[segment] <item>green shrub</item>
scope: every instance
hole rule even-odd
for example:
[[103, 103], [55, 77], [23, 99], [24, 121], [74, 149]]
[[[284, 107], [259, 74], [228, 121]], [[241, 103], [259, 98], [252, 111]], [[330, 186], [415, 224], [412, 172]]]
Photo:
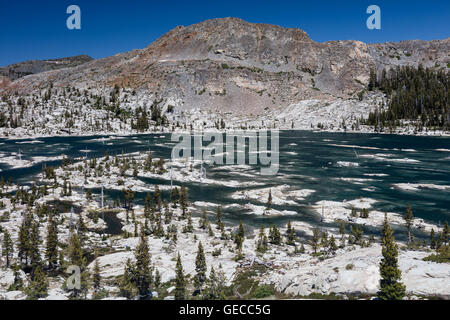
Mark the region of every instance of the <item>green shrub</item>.
[[273, 295], [274, 293], [273, 287], [269, 285], [265, 284], [265, 285], [258, 286], [254, 292], [254, 297], [259, 299], [267, 297]]
[[445, 245], [447, 246], [443, 246], [441, 249], [440, 248], [436, 254], [431, 254], [431, 255], [424, 258], [422, 259], [425, 261], [430, 261], [438, 263], [450, 263], [450, 245]]

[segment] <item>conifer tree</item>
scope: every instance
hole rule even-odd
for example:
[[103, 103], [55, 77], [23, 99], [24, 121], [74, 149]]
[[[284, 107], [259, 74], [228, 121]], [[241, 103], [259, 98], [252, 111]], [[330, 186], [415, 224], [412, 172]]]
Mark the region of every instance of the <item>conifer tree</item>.
[[127, 259], [127, 261], [124, 269], [124, 273], [121, 279], [119, 286], [120, 291], [120, 295], [129, 299], [133, 298], [136, 295], [137, 291], [136, 286], [135, 288], [134, 282], [135, 272], [134, 267], [130, 259]]
[[265, 234], [265, 232], [264, 225], [261, 225], [261, 227], [259, 231], [259, 234], [257, 244], [257, 251], [263, 253], [267, 251], [267, 247], [268, 241], [267, 237]]
[[77, 224], [77, 230], [78, 236], [82, 246], [83, 246], [84, 243], [86, 239], [86, 234], [88, 230], [84, 222], [83, 216], [81, 212], [79, 215], [79, 218]]
[[77, 266], [81, 266], [85, 265], [85, 259], [84, 259], [80, 241], [79, 237], [76, 233], [72, 232], [71, 235], [69, 242], [69, 253], [68, 255], [70, 263]]
[[189, 213], [188, 212], [187, 217], [188, 221], [186, 226], [183, 228], [183, 232], [186, 233], [192, 233], [194, 229], [193, 227], [191, 214]]
[[393, 231], [388, 222], [386, 214], [385, 216], [382, 233], [382, 253], [383, 257], [380, 263], [380, 289], [376, 296], [383, 300], [399, 300], [403, 298], [405, 294], [405, 287], [401, 282], [401, 272], [398, 266], [398, 248], [394, 238]]
[[199, 242], [197, 254], [195, 264], [196, 275], [195, 278], [195, 287], [198, 291], [202, 289], [206, 279], [206, 273], [207, 269], [205, 256], [204, 254], [204, 250], [201, 242]]
[[18, 255], [20, 262], [24, 264], [27, 267], [29, 264], [30, 251], [31, 251], [30, 237], [29, 236], [31, 232], [32, 220], [32, 215], [29, 211], [28, 213], [26, 213], [19, 230], [18, 241], [19, 241], [18, 246]]
[[3, 237], [2, 252], [2, 256], [4, 256], [6, 260], [6, 267], [8, 268], [10, 265], [11, 260], [13, 256], [14, 250], [14, 248], [12, 240], [8, 230], [5, 229], [3, 233], [4, 233]]
[[296, 235], [295, 228], [292, 227], [291, 222], [291, 221], [288, 222], [287, 231], [287, 244], [290, 245], [295, 245]]
[[219, 270], [217, 273], [212, 265], [209, 277], [207, 282], [208, 284], [204, 295], [203, 295], [205, 299], [218, 299], [225, 300], [224, 289], [225, 277], [223, 273]]
[[208, 220], [206, 210], [204, 207], [202, 210], [202, 216], [200, 222], [200, 228], [202, 229], [206, 229], [208, 225]]
[[183, 219], [185, 217], [188, 203], [188, 196], [186, 187], [183, 185], [181, 188], [180, 197], [179, 199], [180, 205], [182, 209], [182, 215]]
[[185, 300], [185, 294], [186, 288], [185, 277], [180, 254], [178, 253], [177, 261], [176, 265], [176, 269], [175, 290], [175, 300]]
[[436, 244], [435, 233], [434, 229], [432, 228], [430, 235], [430, 247], [431, 249], [435, 249], [436, 248]]
[[339, 232], [341, 236], [341, 247], [344, 247], [345, 245], [345, 239], [346, 231], [345, 222], [343, 221], [340, 222]]
[[313, 231], [313, 236], [311, 240], [310, 239], [310, 243], [313, 249], [314, 253], [315, 254], [316, 254], [319, 247], [320, 235], [319, 237], [320, 232], [318, 228], [314, 228]]
[[435, 249], [436, 247], [436, 251], [439, 251], [439, 248], [440, 250], [444, 241], [442, 232], [439, 232], [436, 242]]
[[336, 244], [336, 241], [333, 235], [332, 235], [329, 241], [329, 245], [328, 243], [329, 248], [332, 253], [335, 253], [338, 248]]
[[161, 193], [158, 185], [155, 185], [155, 190], [153, 194], [153, 201], [155, 205], [157, 211], [160, 212], [161, 210], [162, 204]]
[[49, 285], [48, 280], [46, 276], [39, 265], [38, 265], [33, 273], [32, 272], [31, 280], [30, 284], [26, 290], [25, 290], [27, 294], [27, 299], [34, 300], [41, 298], [45, 298], [47, 296], [48, 286]]
[[86, 260], [83, 253], [80, 240], [76, 232], [71, 232], [68, 249], [68, 257], [70, 265], [78, 267], [80, 271], [80, 285], [72, 288], [68, 288], [71, 297], [77, 299], [81, 297], [82, 295], [86, 296], [89, 284], [88, 280], [89, 278], [88, 274], [86, 270]]
[[235, 237], [235, 242], [237, 246], [238, 249], [241, 248], [245, 238], [245, 232], [244, 227], [241, 220], [238, 228], [237, 233], [236, 232], [234, 239]]
[[58, 244], [57, 225], [53, 217], [53, 213], [50, 213], [48, 217], [47, 230], [46, 245], [46, 249], [45, 256], [47, 260], [49, 269], [51, 270], [55, 269], [58, 263]]
[[280, 245], [281, 243], [281, 235], [276, 225], [273, 225], [269, 232], [269, 239], [270, 243], [277, 245]]
[[329, 243], [328, 238], [328, 234], [325, 230], [325, 232], [322, 232], [321, 235], [320, 246], [324, 247], [324, 248], [328, 247]]
[[443, 229], [443, 240], [445, 244], [448, 244], [449, 240], [449, 228], [448, 221], [446, 221]]
[[211, 266], [211, 269], [209, 277], [207, 283], [207, 287], [205, 290], [204, 299], [215, 299], [217, 296], [217, 277], [213, 266]]
[[15, 263], [11, 265], [11, 268], [13, 272], [14, 280], [13, 284], [8, 288], [11, 290], [23, 290], [24, 283], [20, 273], [19, 274], [20, 268], [21, 267], [17, 264]]
[[180, 197], [178, 188], [176, 187], [174, 187], [171, 191], [171, 198], [172, 206], [173, 208], [177, 208], [177, 205], [180, 199], [178, 198]]
[[165, 200], [164, 203], [164, 223], [166, 224], [170, 224], [172, 219], [172, 212], [170, 211], [169, 204], [167, 200]]
[[98, 293], [100, 289], [101, 283], [100, 267], [99, 265], [98, 256], [96, 252], [96, 256], [94, 264], [92, 279], [92, 283], [95, 293]]
[[222, 223], [222, 208], [223, 207], [219, 206], [217, 208], [216, 218], [217, 228], [219, 230]]
[[271, 207], [272, 203], [272, 197], [271, 188], [269, 191], [268, 199], [266, 205], [266, 211], [269, 211]]
[[33, 220], [32, 222], [30, 238], [30, 264], [33, 272], [35, 271], [37, 267], [41, 265], [41, 257], [40, 253], [39, 248], [41, 242], [40, 238], [39, 225], [39, 220]]
[[304, 246], [302, 242], [300, 249], [299, 248], [299, 252], [302, 254], [304, 254], [306, 251]]
[[413, 222], [413, 213], [409, 204], [408, 204], [406, 212], [404, 216], [405, 223], [407, 228], [408, 240], [408, 245], [412, 244], [411, 243], [412, 238], [411, 235], [411, 229]]
[[156, 269], [155, 271], [154, 282], [153, 280], [154, 284], [154, 288], [156, 289], [159, 289], [161, 285], [161, 277], [160, 273], [158, 269]]
[[138, 290], [139, 296], [143, 297], [147, 295], [152, 281], [152, 275], [150, 267], [151, 258], [150, 256], [149, 249], [144, 229], [141, 224], [140, 233], [140, 240], [135, 252], [136, 264], [135, 270], [136, 274], [136, 286]]

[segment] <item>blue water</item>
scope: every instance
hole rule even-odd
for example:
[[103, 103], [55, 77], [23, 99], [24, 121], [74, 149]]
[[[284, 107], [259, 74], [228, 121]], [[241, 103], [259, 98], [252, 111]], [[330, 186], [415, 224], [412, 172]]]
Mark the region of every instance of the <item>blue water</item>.
[[[374, 208], [381, 211], [403, 213], [408, 203], [412, 206], [415, 216], [434, 223], [444, 223], [450, 217], [450, 190], [424, 189], [417, 191], [408, 191], [392, 188], [395, 183], [423, 183], [441, 185], [450, 185], [450, 151], [437, 151], [436, 149], [450, 149], [450, 138], [364, 134], [334, 133], [316, 133], [308, 131], [282, 131], [280, 135], [280, 167], [277, 175], [266, 177], [260, 175], [258, 165], [238, 173], [251, 174], [251, 177], [242, 176], [217, 165], [207, 168], [207, 177], [213, 179], [263, 182], [265, 186], [255, 186], [259, 188], [287, 184], [294, 189], [312, 189], [317, 191], [295, 205], [285, 206], [272, 206], [276, 209], [290, 210], [299, 213], [295, 216], [273, 217], [252, 215], [244, 208], [225, 209], [224, 213], [228, 222], [235, 223], [242, 219], [246, 224], [257, 227], [261, 224], [284, 223], [288, 220], [301, 220], [320, 224], [320, 218], [311, 211], [311, 204], [321, 200], [342, 201], [365, 197], [377, 200]], [[86, 154], [80, 150], [86, 149], [93, 151], [88, 153], [88, 158], [103, 156], [106, 150], [110, 155], [151, 150], [155, 156], [169, 158], [171, 149], [175, 143], [170, 141], [170, 134], [156, 134], [120, 137], [116, 139], [106, 139], [104, 143], [100, 140], [101, 136], [38, 138], [42, 143], [28, 143], [31, 139], [19, 140], [0, 139], [0, 153], [8, 155], [20, 149], [24, 159], [39, 156], [51, 157], [63, 154], [73, 157], [80, 157]], [[218, 185], [207, 185], [199, 183], [187, 183], [190, 200], [211, 202], [224, 206], [235, 203], [245, 204], [249, 201], [232, 200], [230, 196], [234, 191], [252, 189], [247, 187], [226, 187]], [[6, 179], [11, 177], [15, 183], [29, 184], [42, 167], [43, 162], [28, 168], [11, 169], [5, 164], [0, 164], [0, 175]], [[350, 178], [373, 179], [357, 184], [341, 180], [339, 178]], [[120, 192], [108, 190], [107, 195], [111, 201], [121, 196]], [[147, 183], [170, 184], [170, 181], [142, 178]], [[342, 167], [337, 162], [347, 162], [358, 163], [358, 167]], [[146, 193], [137, 193], [136, 202], [142, 202]], [[410, 159], [415, 162], [396, 162], [385, 159]], [[46, 165], [58, 165], [60, 161], [46, 162]], [[367, 176], [363, 174], [384, 174], [388, 176]], [[370, 158], [376, 154], [381, 155], [384, 159]], [[212, 215], [215, 208], [209, 208]], [[178, 181], [174, 185], [182, 185]], [[378, 149], [363, 149], [367, 147]]]

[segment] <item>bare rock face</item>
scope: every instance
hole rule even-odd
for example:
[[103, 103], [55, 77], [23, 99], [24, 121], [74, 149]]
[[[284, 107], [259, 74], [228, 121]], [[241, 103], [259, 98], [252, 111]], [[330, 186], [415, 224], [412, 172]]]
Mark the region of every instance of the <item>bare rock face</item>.
[[273, 25], [249, 23], [237, 18], [212, 19], [187, 27], [178, 26], [144, 49], [137, 50], [90, 62], [74, 67], [28, 76], [8, 84], [7, 89], [22, 91], [44, 89], [51, 81], [56, 86], [74, 86], [83, 89], [105, 89], [116, 86], [131, 88], [165, 101], [181, 101], [177, 107], [188, 109], [195, 108], [246, 115], [257, 115], [272, 109], [282, 109], [293, 103], [307, 99], [333, 100], [337, 98], [350, 98], [365, 88], [372, 68], [390, 68], [399, 65], [419, 65], [447, 68], [449, 61], [450, 39], [430, 41], [409, 41], [368, 45], [358, 41], [334, 41], [318, 43], [310, 39], [304, 31], [297, 29], [288, 29]]
[[[275, 283], [276, 288], [283, 292], [303, 296], [307, 296], [313, 293], [329, 294], [333, 292], [339, 294], [367, 294], [374, 295], [379, 289], [379, 263], [381, 259], [381, 246], [376, 244], [368, 248], [361, 248], [354, 250], [340, 253], [332, 258], [316, 262], [306, 261], [294, 266], [282, 274], [274, 272], [268, 275], [266, 282]], [[443, 263], [435, 263], [422, 260], [429, 253], [416, 251], [399, 251], [399, 264], [402, 274], [402, 281], [406, 286], [407, 294], [411, 295], [436, 296], [447, 299], [450, 286], [447, 280], [450, 274], [450, 265]]]

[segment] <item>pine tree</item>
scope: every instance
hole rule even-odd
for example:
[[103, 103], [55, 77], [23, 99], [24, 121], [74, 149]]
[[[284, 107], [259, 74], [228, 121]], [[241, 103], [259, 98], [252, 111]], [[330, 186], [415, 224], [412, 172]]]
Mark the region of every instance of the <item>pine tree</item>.
[[431, 249], [435, 249], [436, 248], [436, 244], [435, 233], [434, 229], [432, 228], [430, 235], [430, 247]]
[[11, 265], [11, 268], [13, 272], [14, 280], [13, 284], [9, 287], [9, 290], [23, 290], [24, 283], [19, 272], [20, 270], [20, 266], [17, 264], [15, 263]]
[[187, 215], [187, 221], [188, 219], [187, 225], [183, 228], [183, 232], [186, 233], [192, 233], [194, 229], [193, 227], [191, 214], [189, 212]]
[[300, 249], [299, 248], [299, 253], [304, 254], [306, 251], [302, 242]]
[[208, 234], [210, 237], [214, 237], [214, 233], [210, 224], [208, 224]]
[[345, 222], [343, 221], [340, 222], [339, 232], [341, 236], [341, 247], [344, 247], [345, 245], [345, 241], [346, 229]]
[[245, 232], [244, 227], [241, 220], [239, 225], [238, 230], [234, 237], [235, 240], [234, 240], [236, 244], [238, 249], [242, 248], [242, 245], [244, 241], [245, 237]]
[[86, 234], [88, 230], [84, 222], [83, 216], [82, 213], [80, 213], [77, 225], [77, 230], [78, 236], [82, 246], [86, 240]]
[[205, 289], [204, 299], [216, 299], [225, 300], [226, 298], [224, 293], [224, 289], [225, 277], [222, 271], [219, 270], [217, 273], [212, 265], [209, 277], [207, 282], [208, 284], [206, 290]]
[[207, 216], [206, 209], [203, 208], [202, 211], [202, 216], [200, 222], [200, 228], [202, 229], [206, 229], [208, 225], [208, 220]]
[[160, 273], [158, 269], [155, 270], [154, 282], [153, 280], [154, 287], [155, 289], [159, 289], [161, 285], [161, 277]]
[[292, 221], [288, 221], [287, 232], [287, 244], [290, 245], [295, 245], [296, 235], [295, 228], [292, 227], [291, 222]]
[[319, 247], [320, 236], [320, 232], [318, 228], [314, 228], [313, 231], [313, 237], [310, 241], [310, 243], [313, 249], [314, 253], [315, 254], [316, 254]]
[[382, 233], [382, 253], [383, 257], [380, 263], [380, 289], [376, 296], [383, 300], [401, 300], [405, 295], [405, 287], [401, 282], [401, 272], [398, 266], [398, 248], [395, 240], [393, 231], [388, 222], [386, 214], [385, 217]]
[[449, 240], [449, 228], [448, 221], [446, 221], [446, 222], [443, 229], [443, 240], [445, 244], [448, 244]]
[[263, 253], [267, 251], [267, 247], [268, 241], [267, 237], [265, 234], [265, 232], [264, 225], [261, 225], [261, 227], [259, 231], [259, 234], [257, 244], [257, 251]]
[[33, 272], [35, 271], [37, 267], [41, 265], [41, 255], [39, 249], [40, 244], [41, 242], [40, 238], [39, 225], [39, 220], [34, 221], [33, 219], [32, 224], [30, 238], [30, 264]]
[[82, 295], [86, 296], [89, 285], [89, 277], [86, 268], [86, 260], [83, 253], [80, 240], [76, 232], [71, 232], [68, 249], [68, 257], [70, 265], [78, 267], [80, 271], [80, 287], [68, 288], [71, 297], [77, 299], [81, 297]]
[[171, 198], [172, 206], [173, 208], [177, 208], [177, 205], [180, 199], [179, 191], [177, 187], [176, 187], [172, 189], [171, 194]]
[[175, 289], [175, 300], [185, 300], [185, 294], [186, 288], [185, 277], [181, 260], [181, 257], [179, 253], [178, 254], [176, 266], [176, 275], [175, 284], [176, 282]]
[[218, 280], [213, 266], [211, 266], [211, 269], [209, 277], [207, 283], [207, 287], [205, 290], [204, 299], [215, 299], [217, 296], [217, 282]]
[[133, 298], [136, 294], [137, 290], [134, 284], [134, 276], [135, 272], [134, 267], [130, 259], [127, 259], [127, 261], [124, 269], [124, 273], [121, 279], [119, 286], [120, 291], [120, 295], [129, 299]]
[[6, 267], [8, 268], [10, 265], [11, 260], [13, 256], [14, 250], [13, 242], [9, 233], [5, 228], [4, 232], [2, 248], [2, 256], [4, 256], [6, 260]]
[[413, 222], [413, 213], [409, 204], [408, 204], [406, 212], [404, 216], [405, 223], [407, 228], [408, 238], [408, 245], [412, 244], [411, 243], [412, 238], [411, 235], [411, 229]]
[[47, 296], [48, 286], [49, 285], [48, 280], [41, 268], [40, 266], [37, 266], [35, 270], [32, 274], [32, 276], [31, 281], [29, 286], [26, 290], [27, 295], [27, 299], [34, 300], [41, 298], [45, 298]]
[[172, 219], [172, 212], [170, 211], [169, 204], [167, 200], [165, 200], [164, 203], [164, 223], [166, 224], [170, 224]]
[[162, 204], [161, 193], [158, 185], [155, 185], [155, 190], [153, 194], [153, 201], [155, 205], [157, 211], [160, 212], [161, 210]]
[[27, 267], [29, 264], [29, 258], [31, 249], [30, 238], [29, 236], [31, 232], [32, 220], [32, 215], [29, 211], [23, 219], [22, 223], [19, 230], [18, 241], [19, 241], [18, 246], [18, 256], [20, 261]]
[[204, 250], [201, 242], [199, 242], [197, 254], [195, 264], [196, 275], [195, 278], [195, 287], [198, 291], [202, 289], [206, 279], [206, 273], [207, 269], [205, 256], [204, 254]]
[[152, 279], [150, 267], [151, 258], [150, 257], [149, 249], [144, 229], [141, 224], [140, 233], [140, 240], [135, 252], [136, 264], [135, 270], [136, 274], [136, 286], [138, 290], [139, 296], [143, 297], [147, 295], [151, 285]]
[[328, 243], [329, 248], [332, 253], [335, 253], [338, 248], [336, 244], [336, 242], [334, 236], [332, 235], [329, 241], [329, 245]]
[[98, 293], [100, 289], [101, 283], [100, 267], [99, 265], [98, 256], [96, 252], [96, 256], [94, 264], [92, 279], [93, 288], [96, 294], [97, 293]]
[[217, 229], [219, 230], [222, 223], [222, 210], [221, 206], [218, 206], [217, 208], [216, 219]]
[[321, 235], [320, 246], [324, 248], [328, 247], [329, 243], [328, 237], [328, 233], [325, 231], [326, 232], [322, 232]]
[[436, 241], [436, 251], [439, 251], [441, 248], [444, 241], [443, 235], [442, 232], [439, 232], [438, 237]]
[[181, 188], [180, 197], [179, 201], [182, 209], [182, 215], [183, 219], [185, 217], [188, 203], [188, 196], [186, 187], [183, 185]]
[[271, 207], [272, 203], [272, 195], [271, 190], [270, 188], [268, 198], [266, 206], [266, 211], [269, 211]]
[[57, 225], [53, 217], [53, 213], [50, 213], [48, 217], [47, 229], [46, 246], [46, 251], [45, 256], [47, 260], [50, 271], [51, 270], [55, 269], [58, 263], [58, 244]]
[[278, 229], [275, 225], [273, 225], [269, 232], [269, 239], [270, 243], [277, 245], [281, 245], [281, 235]]
[[72, 232], [70, 237], [68, 250], [69, 250], [68, 254], [69, 260], [72, 265], [80, 266], [84, 266], [85, 264], [85, 259], [84, 259], [80, 241], [79, 237], [76, 233]]

